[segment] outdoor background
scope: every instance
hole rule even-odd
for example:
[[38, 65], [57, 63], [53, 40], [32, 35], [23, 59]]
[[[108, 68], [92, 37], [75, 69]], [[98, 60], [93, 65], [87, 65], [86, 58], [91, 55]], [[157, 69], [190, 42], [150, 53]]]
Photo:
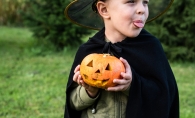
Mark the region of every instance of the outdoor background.
[[[65, 99], [65, 90], [68, 77], [75, 53], [79, 45], [86, 41], [89, 37], [93, 35], [95, 31], [89, 30], [75, 25], [68, 21], [64, 15], [64, 10], [66, 6], [71, 0], [0, 0], [0, 118], [63, 118]], [[180, 99], [180, 114], [181, 118], [195, 118], [195, 38], [195, 1], [193, 0], [183, 1], [179, 0], [175, 0], [172, 6], [166, 14], [154, 21], [146, 25], [146, 29], [157, 37], [161, 42], [176, 78], [178, 84]]]

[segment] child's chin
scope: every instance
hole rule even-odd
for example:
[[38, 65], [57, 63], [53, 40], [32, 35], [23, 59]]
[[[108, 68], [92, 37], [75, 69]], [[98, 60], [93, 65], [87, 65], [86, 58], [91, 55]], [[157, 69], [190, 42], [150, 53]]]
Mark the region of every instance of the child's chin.
[[142, 29], [141, 27], [139, 30], [132, 32], [130, 32], [132, 33], [127, 36], [131, 38], [137, 37], [140, 33]]

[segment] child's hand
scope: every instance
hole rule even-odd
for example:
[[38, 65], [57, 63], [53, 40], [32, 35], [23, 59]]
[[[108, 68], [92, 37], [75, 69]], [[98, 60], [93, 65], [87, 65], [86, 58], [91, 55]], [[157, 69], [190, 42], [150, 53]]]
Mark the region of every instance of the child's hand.
[[119, 84], [118, 85], [114, 87], [110, 87], [105, 90], [112, 91], [123, 91], [127, 90], [127, 89], [130, 85], [132, 81], [132, 72], [130, 66], [126, 60], [121, 57], [120, 59], [123, 63], [125, 67], [126, 72], [125, 73], [123, 72], [122, 71], [121, 76], [124, 78], [122, 79], [115, 79], [114, 78], [113, 83]]
[[85, 88], [89, 96], [93, 98], [96, 97], [99, 90], [100, 89], [90, 86], [84, 82], [80, 74], [80, 65], [79, 65], [75, 68], [74, 73], [75, 73], [73, 77], [73, 81], [74, 81]]
[[80, 65], [79, 65], [75, 68], [74, 72], [73, 81], [74, 81], [80, 85], [82, 85], [82, 81], [83, 81], [81, 76], [80, 73]]

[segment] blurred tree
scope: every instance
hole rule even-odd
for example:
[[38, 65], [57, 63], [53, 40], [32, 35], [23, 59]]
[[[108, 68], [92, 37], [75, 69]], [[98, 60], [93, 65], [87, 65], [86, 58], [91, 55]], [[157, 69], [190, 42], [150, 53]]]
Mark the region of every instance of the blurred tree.
[[174, 2], [171, 8], [167, 11], [165, 15], [162, 16], [156, 20], [146, 25], [146, 29], [159, 38], [163, 45], [165, 52], [167, 56], [170, 61], [176, 61], [174, 60], [180, 61], [178, 60], [185, 61], [195, 61], [195, 14], [194, 9], [195, 11], [195, 1], [193, 0], [181, 1], [183, 0], [174, 0]]
[[84, 29], [81, 27], [75, 25], [66, 19], [64, 12], [65, 8], [70, 1], [71, 0], [26, 0], [27, 9], [24, 13], [23, 11], [25, 22], [25, 24], [30, 27], [33, 32], [35, 37], [39, 38], [39, 40], [43, 40], [49, 41], [55, 46], [57, 50], [61, 50], [66, 46], [76, 46], [82, 42], [81, 40], [82, 36], [90, 33], [90, 30]]
[[[0, 25], [23, 25], [22, 22], [21, 16], [23, 16], [26, 25], [30, 27], [34, 34], [34, 36], [38, 38], [40, 43], [47, 42], [51, 42], [56, 48], [56, 49], [60, 50], [67, 46], [74, 46], [81, 43], [81, 37], [91, 32], [91, 30], [84, 29], [81, 27], [75, 25], [67, 20], [64, 15], [64, 10], [68, 3], [74, 0], [10, 0], [0, 0]], [[169, 60], [173, 61], [176, 60], [180, 60], [195, 61], [195, 32], [194, 34], [195, 28], [195, 11], [194, 13], [195, 7], [195, 1], [193, 0], [184, 1], [178, 0], [174, 0], [172, 7], [162, 16], [156, 20], [146, 25], [146, 29], [159, 38], [163, 45], [166, 54]], [[19, 11], [22, 11], [22, 15], [21, 15]]]
[[0, 25], [5, 25], [10, 26], [8, 25], [20, 26], [24, 24], [22, 24], [22, 20], [20, 14], [20, 12], [19, 11], [24, 9], [25, 7], [24, 0], [0, 0]]

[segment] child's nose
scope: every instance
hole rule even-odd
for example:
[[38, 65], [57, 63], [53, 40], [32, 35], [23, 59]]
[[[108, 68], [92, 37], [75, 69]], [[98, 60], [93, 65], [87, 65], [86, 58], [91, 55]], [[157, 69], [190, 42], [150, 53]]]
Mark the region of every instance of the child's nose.
[[137, 14], [144, 14], [146, 9], [145, 8], [144, 4], [142, 3], [137, 4], [138, 7], [137, 8]]

